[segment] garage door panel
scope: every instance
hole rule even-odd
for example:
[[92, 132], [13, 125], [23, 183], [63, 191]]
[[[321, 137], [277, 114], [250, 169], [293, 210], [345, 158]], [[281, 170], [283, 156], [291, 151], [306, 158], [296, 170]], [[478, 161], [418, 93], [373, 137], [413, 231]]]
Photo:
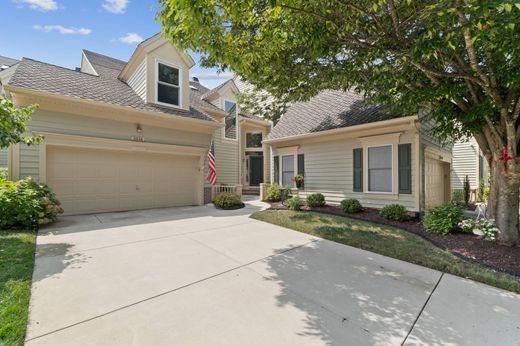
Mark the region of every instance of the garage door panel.
[[201, 184], [198, 172], [198, 158], [170, 155], [164, 155], [144, 153], [136, 153], [47, 146], [47, 183], [53, 188], [68, 214], [138, 209], [173, 206], [192, 205], [197, 204], [197, 186]]

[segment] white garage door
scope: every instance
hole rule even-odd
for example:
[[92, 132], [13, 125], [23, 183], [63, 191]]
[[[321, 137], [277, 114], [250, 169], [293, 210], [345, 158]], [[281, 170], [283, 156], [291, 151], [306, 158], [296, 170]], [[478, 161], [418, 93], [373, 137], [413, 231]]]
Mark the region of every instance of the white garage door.
[[191, 156], [177, 156], [171, 155], [59, 147], [47, 146], [47, 184], [53, 188], [64, 209], [66, 214], [75, 214], [110, 211], [117, 211], [176, 206], [193, 205], [197, 204], [201, 184], [198, 169], [198, 158]]
[[445, 169], [446, 165], [444, 162], [437, 160], [429, 158], [425, 158], [425, 202], [426, 208], [442, 204], [446, 202], [446, 173]]

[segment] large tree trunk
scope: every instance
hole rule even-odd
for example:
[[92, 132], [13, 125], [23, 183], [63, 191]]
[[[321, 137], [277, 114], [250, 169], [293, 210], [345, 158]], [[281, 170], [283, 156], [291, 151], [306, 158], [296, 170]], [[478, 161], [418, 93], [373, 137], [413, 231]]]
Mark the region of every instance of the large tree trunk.
[[488, 202], [488, 213], [490, 218], [494, 218], [496, 225], [500, 231], [499, 240], [501, 244], [508, 245], [518, 244], [520, 242], [519, 223], [519, 209], [520, 183], [516, 175], [507, 172], [504, 161], [495, 161], [490, 165], [491, 175], [491, 185], [490, 196]]

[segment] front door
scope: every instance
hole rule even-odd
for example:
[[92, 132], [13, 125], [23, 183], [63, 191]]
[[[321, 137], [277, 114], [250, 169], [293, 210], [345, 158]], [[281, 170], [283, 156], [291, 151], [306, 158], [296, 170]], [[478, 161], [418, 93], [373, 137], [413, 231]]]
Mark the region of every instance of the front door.
[[249, 180], [250, 186], [259, 186], [259, 184], [263, 182], [263, 156], [250, 156], [250, 169], [249, 175], [250, 179]]

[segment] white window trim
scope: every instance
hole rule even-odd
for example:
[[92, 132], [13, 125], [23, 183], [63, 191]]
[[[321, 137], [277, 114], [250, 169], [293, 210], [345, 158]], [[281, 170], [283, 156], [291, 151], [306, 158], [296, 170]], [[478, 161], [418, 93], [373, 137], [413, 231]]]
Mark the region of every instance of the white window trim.
[[260, 151], [263, 147], [261, 143], [260, 147], [248, 147], [247, 144], [247, 135], [250, 134], [260, 134], [262, 137], [262, 141], [264, 140], [264, 136], [263, 132], [259, 131], [255, 131], [251, 132], [250, 131], [246, 131], [245, 136], [245, 148], [246, 150], [255, 151]]
[[[398, 133], [393, 133], [375, 136], [357, 138], [361, 141], [363, 150], [363, 194], [374, 196], [393, 196], [397, 199], [398, 194], [398, 146], [400, 137], [403, 132], [396, 132]], [[368, 147], [379, 147], [381, 146], [392, 146], [392, 191], [390, 192], [369, 191], [368, 186]]]
[[[366, 175], [364, 172], [364, 180], [366, 176], [366, 186], [365, 193], [374, 194], [394, 194], [395, 190], [394, 173], [395, 175], [396, 167], [394, 164], [394, 144], [375, 144], [373, 145], [369, 145], [364, 148], [365, 155], [366, 159]], [[369, 148], [377, 148], [379, 147], [390, 147], [392, 156], [391, 161], [391, 173], [392, 177], [391, 182], [392, 184], [390, 192], [380, 191], [373, 191], [369, 190], [370, 186], [369, 181]]]
[[[164, 106], [178, 109], [182, 109], [183, 105], [183, 92], [182, 88], [183, 82], [183, 71], [182, 67], [165, 61], [161, 59], [155, 58], [155, 82], [154, 86], [155, 90], [155, 100], [156, 104]], [[159, 63], [176, 69], [179, 71], [179, 105], [177, 105], [161, 102], [158, 100], [159, 68]], [[167, 85], [169, 85], [168, 83], [160, 82]]]
[[[293, 146], [295, 147], [287, 147], [278, 149], [276, 153], [271, 155], [274, 159], [274, 156], [278, 156], [279, 164], [279, 179], [278, 184], [283, 187], [283, 161], [282, 157], [284, 156], [288, 156], [292, 155], [294, 157], [293, 164], [293, 172], [296, 174], [298, 170], [298, 161], [297, 163], [298, 155], [298, 146]], [[294, 181], [293, 183], [292, 181], [292, 185], [293, 189], [296, 186]], [[274, 173], [274, 168], [273, 170], [273, 175]]]
[[239, 109], [236, 100], [229, 99], [225, 98], [221, 98], [221, 106], [222, 110], [225, 110], [225, 103], [226, 101], [233, 102], [236, 106], [236, 119], [235, 117], [236, 123], [236, 138], [230, 138], [226, 137], [225, 120], [225, 116], [223, 119], [224, 125], [222, 129], [222, 136], [223, 140], [233, 142], [238, 142], [239, 138], [239, 132], [240, 134], [239, 127], [239, 123], [238, 119]]

